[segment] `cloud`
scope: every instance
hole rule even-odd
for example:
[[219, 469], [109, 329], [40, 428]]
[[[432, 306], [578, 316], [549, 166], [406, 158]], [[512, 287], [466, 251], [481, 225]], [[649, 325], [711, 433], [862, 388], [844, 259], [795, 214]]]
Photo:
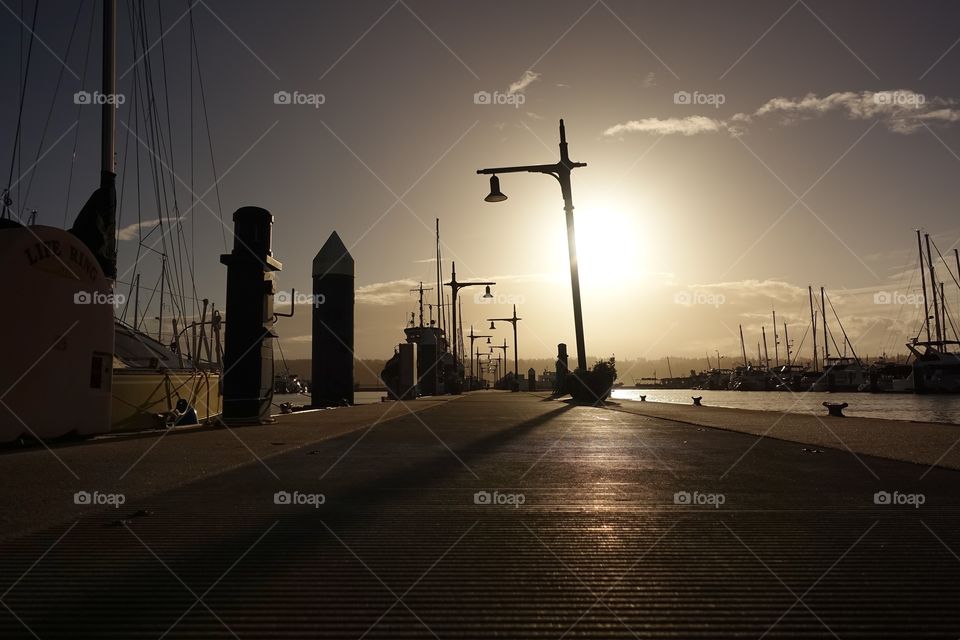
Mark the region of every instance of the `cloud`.
[[508, 93], [512, 95], [519, 93], [523, 93], [526, 89], [530, 85], [541, 77], [541, 74], [527, 69], [521, 77], [521, 78], [514, 82], [509, 86]]
[[160, 220], [156, 219], [145, 221], [128, 225], [118, 230], [117, 235], [119, 241], [129, 241], [139, 239], [141, 230], [151, 229], [159, 224]]
[[705, 133], [715, 133], [727, 130], [727, 125], [724, 121], [702, 116], [689, 116], [682, 118], [670, 118], [662, 119], [653, 117], [640, 120], [633, 120], [610, 127], [603, 132], [605, 136], [614, 136], [626, 133], [636, 132], [663, 135], [672, 135], [676, 134], [690, 136]]
[[[928, 100], [924, 95], [908, 89], [852, 92], [837, 92], [821, 97], [811, 93], [799, 98], [776, 97], [768, 101], [753, 113], [751, 117], [777, 117], [784, 124], [790, 124], [836, 112], [841, 113], [851, 120], [879, 120], [891, 131], [903, 134], [913, 133], [923, 128], [925, 123], [951, 123], [960, 120], [960, 112], [955, 107], [955, 101], [936, 97]], [[748, 116], [745, 120], [753, 119]]]
[[411, 301], [411, 295], [410, 290], [419, 286], [419, 282], [411, 279], [402, 279], [393, 281], [378, 283], [357, 287], [355, 294], [355, 303], [380, 306], [389, 306]]
[[697, 115], [680, 118], [647, 118], [613, 125], [603, 132], [605, 136], [614, 136], [626, 133], [644, 133], [656, 135], [678, 134], [687, 136], [722, 132], [734, 136], [743, 135], [754, 122], [771, 119], [785, 127], [830, 114], [843, 114], [848, 120], [879, 121], [891, 132], [907, 135], [917, 132], [930, 125], [947, 125], [960, 121], [960, 104], [957, 100], [937, 97], [931, 98], [909, 89], [875, 91], [836, 92], [823, 96], [811, 93], [801, 97], [775, 97], [768, 100], [754, 111], [734, 114], [726, 120]]
[[721, 292], [728, 295], [731, 300], [741, 300], [749, 298], [761, 298], [781, 302], [794, 302], [805, 299], [807, 295], [807, 289], [784, 281], [769, 279], [762, 280], [752, 279], [745, 280], [691, 285], [687, 288], [691, 290]]

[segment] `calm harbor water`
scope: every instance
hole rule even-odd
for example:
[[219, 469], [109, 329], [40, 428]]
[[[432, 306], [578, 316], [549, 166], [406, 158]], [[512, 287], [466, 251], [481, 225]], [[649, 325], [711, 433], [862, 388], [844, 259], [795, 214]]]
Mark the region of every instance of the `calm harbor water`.
[[[280, 414], [279, 406], [281, 403], [288, 402], [294, 405], [306, 405], [310, 404], [310, 394], [275, 394], [273, 402], [274, 406], [271, 413], [276, 414]], [[373, 404], [381, 402], [381, 397], [387, 394], [385, 391], [380, 391], [370, 392], [364, 391], [354, 393], [354, 403], [358, 405], [361, 404]]]
[[615, 400], [639, 401], [640, 394], [647, 395], [647, 401], [686, 404], [691, 404], [691, 396], [703, 396], [703, 405], [745, 409], [825, 415], [824, 402], [847, 402], [850, 406], [844, 411], [846, 415], [864, 417], [911, 421], [941, 422], [960, 424], [960, 396], [934, 396], [906, 394], [837, 393], [815, 392], [800, 393], [780, 392], [751, 392], [678, 389], [662, 390], [622, 389], [614, 389], [612, 396]]

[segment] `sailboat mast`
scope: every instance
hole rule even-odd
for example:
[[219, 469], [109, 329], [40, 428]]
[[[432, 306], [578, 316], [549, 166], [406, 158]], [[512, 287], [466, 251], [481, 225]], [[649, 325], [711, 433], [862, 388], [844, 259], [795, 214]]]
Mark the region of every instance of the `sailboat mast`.
[[820, 307], [823, 326], [823, 346], [824, 348], [823, 363], [824, 370], [827, 365], [827, 360], [829, 357], [829, 341], [830, 337], [828, 332], [827, 317], [825, 310], [825, 292], [824, 287], [820, 286], [821, 302]]
[[762, 327], [762, 332], [764, 352], [764, 358], [767, 370], [769, 368], [769, 357], [766, 338], [765, 327]]
[[932, 259], [929, 234], [924, 234], [926, 248], [932, 298], [932, 303], [934, 314], [936, 340], [939, 348], [942, 344], [943, 337], [940, 319], [940, 314], [938, 302], [937, 282], [936, 278], [935, 269]]
[[788, 336], [787, 327], [787, 323], [783, 323], [784, 334], [784, 338], [786, 354], [786, 362], [787, 366], [791, 366], [791, 361], [790, 344]]
[[926, 279], [923, 262], [923, 252], [920, 229], [916, 229], [919, 263], [919, 267], [923, 292], [924, 311], [925, 321], [924, 319], [927, 342], [931, 341], [929, 304], [927, 294]]
[[[954, 251], [955, 258], [957, 269], [957, 276], [959, 282], [960, 280], [960, 250], [955, 248]], [[957, 337], [960, 339], [960, 336]]]
[[813, 344], [813, 360], [812, 365], [815, 372], [817, 369], [818, 358], [817, 335], [817, 330], [816, 319], [814, 311], [813, 302], [812, 286], [808, 286], [808, 292]]
[[747, 365], [747, 358], [745, 350], [744, 340], [743, 336], [742, 325], [739, 325], [740, 338], [742, 355], [743, 359], [743, 364], [745, 368]]
[[941, 306], [943, 342], [946, 342], [948, 339], [947, 312], [944, 289], [944, 282], [940, 281], [940, 304]]
[[776, 314], [775, 308], [772, 312], [773, 323], [775, 354], [775, 366], [779, 368], [779, 338], [777, 329]]
[[440, 243], [439, 218], [436, 218], [436, 245], [435, 249], [436, 261], [437, 285], [437, 298], [438, 320], [438, 327], [443, 328], [442, 313], [443, 313], [442, 298], [443, 287], [440, 254]]
[[103, 0], [103, 11], [102, 92], [105, 98], [101, 113], [101, 171], [115, 174], [115, 136], [116, 102], [113, 98], [116, 94], [116, 0]]
[[162, 343], [163, 318], [164, 300], [164, 287], [166, 271], [166, 255], [164, 254], [161, 260], [160, 294], [160, 299], [159, 314], [158, 318], [159, 322], [158, 331], [158, 341]]

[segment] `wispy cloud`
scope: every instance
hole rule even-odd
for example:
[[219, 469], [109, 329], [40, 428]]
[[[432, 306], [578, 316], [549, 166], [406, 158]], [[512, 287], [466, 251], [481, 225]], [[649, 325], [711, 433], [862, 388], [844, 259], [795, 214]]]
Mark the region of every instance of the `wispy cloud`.
[[682, 118], [667, 118], [663, 119], [653, 117], [640, 120], [634, 120], [612, 126], [604, 131], [604, 136], [615, 136], [627, 133], [637, 132], [658, 135], [679, 135], [690, 136], [705, 133], [716, 133], [727, 130], [727, 125], [724, 121], [702, 116], [690, 116]]
[[128, 225], [118, 230], [117, 235], [119, 241], [129, 241], [138, 239], [141, 235], [141, 231], [151, 229], [157, 226], [161, 222], [157, 219], [150, 220]]
[[928, 100], [924, 95], [908, 89], [874, 92], [869, 91], [855, 92], [837, 92], [821, 97], [811, 93], [799, 98], [778, 97], [771, 99], [744, 120], [749, 122], [752, 118], [775, 117], [786, 125], [832, 113], [840, 113], [852, 120], [880, 120], [891, 131], [903, 134], [913, 133], [923, 128], [924, 124], [949, 123], [960, 120], [960, 110], [956, 109], [956, 101], [936, 97]]
[[842, 114], [849, 120], [880, 121], [891, 132], [908, 135], [931, 125], [946, 125], [960, 121], [960, 102], [952, 98], [929, 97], [909, 89], [880, 91], [836, 92], [823, 96], [811, 93], [801, 97], [775, 97], [768, 100], [754, 111], [737, 113], [725, 119], [697, 115], [680, 118], [647, 118], [613, 125], [602, 132], [606, 136], [616, 136], [628, 133], [643, 133], [657, 135], [680, 135], [689, 136], [707, 133], [725, 133], [735, 136], [742, 135], [756, 121], [772, 119], [784, 127], [832, 114]]
[[541, 74], [527, 69], [519, 79], [515, 81], [509, 86], [508, 93], [512, 95], [519, 93], [523, 93], [530, 85], [541, 77]]
[[402, 279], [387, 282], [375, 283], [358, 287], [355, 293], [355, 299], [358, 304], [363, 304], [381, 306], [389, 306], [409, 302], [411, 298], [410, 290], [419, 286], [419, 282], [411, 279]]

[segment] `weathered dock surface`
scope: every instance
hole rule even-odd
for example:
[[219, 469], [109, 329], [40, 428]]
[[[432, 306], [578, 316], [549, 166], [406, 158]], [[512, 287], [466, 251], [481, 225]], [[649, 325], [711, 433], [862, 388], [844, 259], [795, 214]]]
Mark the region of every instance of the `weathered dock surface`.
[[[383, 406], [283, 417], [277, 426], [168, 435], [151, 449], [155, 437], [54, 448], [80, 479], [44, 449], [4, 454], [0, 466], [4, 513], [31, 508], [59, 522], [0, 543], [0, 638], [560, 638], [957, 637], [960, 632], [960, 472], [910, 463], [605, 409], [571, 406], [532, 395], [488, 392], [442, 401], [419, 401], [378, 422]], [[74, 511], [71, 494], [77, 490], [130, 493], [122, 507]], [[301, 504], [275, 504], [276, 492], [296, 493]]]

